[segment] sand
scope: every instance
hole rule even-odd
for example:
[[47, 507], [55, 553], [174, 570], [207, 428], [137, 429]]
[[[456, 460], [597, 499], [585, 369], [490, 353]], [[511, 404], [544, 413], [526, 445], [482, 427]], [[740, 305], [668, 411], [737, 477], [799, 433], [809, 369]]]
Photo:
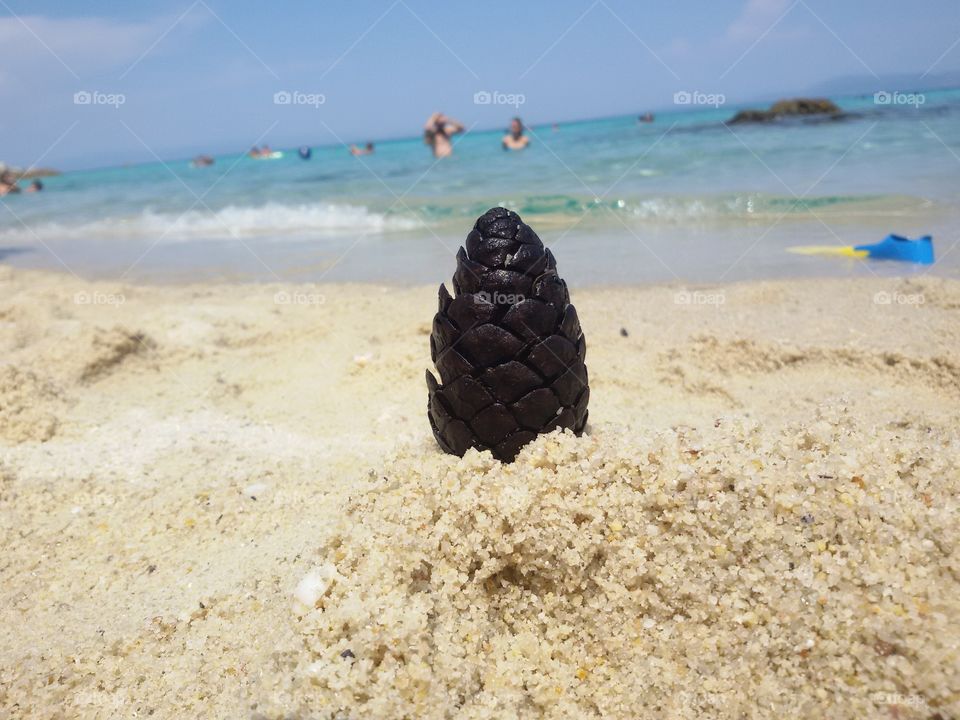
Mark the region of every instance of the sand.
[[960, 715], [960, 588], [957, 559], [960, 462], [960, 282], [933, 278], [771, 282], [721, 286], [573, 289], [586, 337], [592, 391], [589, 434], [543, 436], [508, 467], [473, 451], [462, 459], [441, 455], [428, 432], [423, 381], [436, 288], [248, 285], [130, 286], [0, 269], [0, 718], [318, 718], [955, 717]]

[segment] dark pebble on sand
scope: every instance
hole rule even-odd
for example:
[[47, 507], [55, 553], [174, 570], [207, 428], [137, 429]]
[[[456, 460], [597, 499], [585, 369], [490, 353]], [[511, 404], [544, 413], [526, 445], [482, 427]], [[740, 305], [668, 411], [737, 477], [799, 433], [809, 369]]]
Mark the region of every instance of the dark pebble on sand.
[[897, 646], [891, 643], [878, 639], [874, 645], [875, 652], [879, 655], [885, 657], [896, 654], [899, 654], [899, 650]]
[[623, 337], [628, 337], [629, 335], [628, 331], [624, 328], [620, 328], [620, 335]]
[[814, 516], [810, 514], [806, 514], [801, 517], [801, 521], [805, 524], [812, 524], [814, 521]]
[[341, 658], [355, 658], [355, 656], [352, 650], [348, 649], [340, 653]]

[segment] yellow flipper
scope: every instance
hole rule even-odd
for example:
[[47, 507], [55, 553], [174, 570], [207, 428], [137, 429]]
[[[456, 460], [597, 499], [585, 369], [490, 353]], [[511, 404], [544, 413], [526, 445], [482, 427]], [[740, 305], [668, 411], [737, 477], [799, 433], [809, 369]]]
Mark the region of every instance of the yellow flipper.
[[858, 250], [851, 246], [796, 246], [786, 249], [790, 252], [806, 255], [827, 255], [857, 258], [865, 258], [869, 256], [868, 250]]

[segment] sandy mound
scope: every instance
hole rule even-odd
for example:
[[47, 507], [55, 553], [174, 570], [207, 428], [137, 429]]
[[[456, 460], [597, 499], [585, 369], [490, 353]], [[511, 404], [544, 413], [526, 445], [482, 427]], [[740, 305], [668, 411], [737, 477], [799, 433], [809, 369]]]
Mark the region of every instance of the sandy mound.
[[34, 441], [44, 442], [55, 436], [61, 424], [68, 388], [71, 392], [77, 383], [89, 383], [102, 379], [120, 367], [129, 357], [147, 354], [155, 348], [155, 343], [143, 333], [131, 332], [121, 327], [103, 328], [96, 327], [82, 329], [75, 337], [55, 337], [42, 342], [42, 355], [29, 360], [29, 369], [24, 369], [25, 360], [22, 356], [14, 364], [0, 365], [0, 439], [12, 444]]
[[860, 433], [840, 410], [777, 433], [742, 420], [720, 420], [705, 432], [667, 431], [646, 439], [608, 429], [586, 438], [554, 434], [525, 449], [509, 467], [471, 451], [463, 460], [439, 455], [430, 448], [402, 451], [348, 505], [335, 534], [295, 591], [296, 628], [304, 644], [291, 652], [294, 673], [277, 678], [271, 694], [276, 707], [299, 707], [299, 717], [632, 717], [657, 711], [672, 717], [729, 717], [763, 706], [772, 714], [849, 717], [875, 713], [888, 700], [930, 713], [951, 703], [950, 690], [960, 679], [947, 628], [960, 603], [955, 561], [949, 558], [958, 530], [949, 517], [960, 482], [956, 465], [958, 437], [892, 428]]
[[130, 331], [121, 327], [115, 327], [108, 329], [96, 329], [90, 341], [90, 347], [84, 359], [80, 374], [80, 381], [90, 381], [95, 380], [107, 374], [123, 362], [129, 356], [151, 350], [154, 346], [153, 341], [144, 334]]
[[942, 356], [916, 357], [893, 351], [870, 352], [849, 348], [796, 347], [746, 340], [723, 342], [714, 336], [702, 335], [695, 338], [688, 354], [705, 370], [718, 372], [725, 376], [741, 373], [768, 373], [809, 364], [836, 369], [843, 368], [888, 374], [901, 383], [921, 381], [932, 387], [954, 394], [960, 393], [960, 367], [951, 358]]
[[57, 416], [51, 411], [50, 406], [58, 402], [59, 393], [53, 385], [29, 371], [25, 371], [13, 366], [0, 366], [0, 437], [11, 443], [17, 443], [29, 441], [47, 441], [55, 435], [58, 425]]

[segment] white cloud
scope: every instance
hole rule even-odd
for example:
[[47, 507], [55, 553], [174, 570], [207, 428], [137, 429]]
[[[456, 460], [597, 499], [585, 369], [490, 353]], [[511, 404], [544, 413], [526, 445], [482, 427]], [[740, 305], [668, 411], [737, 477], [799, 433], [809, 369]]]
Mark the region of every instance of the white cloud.
[[[0, 17], [0, 44], [7, 56], [17, 58], [15, 70], [6, 74], [2, 81], [8, 85], [20, 77], [32, 83], [36, 80], [37, 69], [57, 66], [68, 78], [74, 74], [83, 78], [84, 74], [114, 69], [119, 73], [132, 63], [176, 23], [178, 28], [191, 28], [204, 21], [204, 13], [199, 11], [177, 21], [177, 17], [165, 17], [143, 22], [129, 22], [105, 18], [56, 18], [34, 15]], [[152, 52], [160, 52], [163, 41]]]

